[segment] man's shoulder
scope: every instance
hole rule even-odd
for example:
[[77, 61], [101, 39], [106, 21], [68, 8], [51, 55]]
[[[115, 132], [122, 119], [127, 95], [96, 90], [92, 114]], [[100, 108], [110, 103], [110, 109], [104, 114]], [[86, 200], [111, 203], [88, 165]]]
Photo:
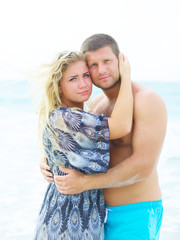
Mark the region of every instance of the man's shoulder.
[[155, 100], [161, 99], [160, 95], [153, 89], [144, 85], [137, 83], [134, 82], [133, 85], [133, 94], [134, 98], [136, 101], [141, 100], [139, 101], [146, 100], [146, 101], [150, 100], [157, 99]]
[[104, 93], [100, 93], [102, 94], [99, 94], [89, 101], [88, 106], [88, 110], [89, 108], [88, 112], [93, 113], [97, 113], [99, 112], [98, 109], [101, 105], [102, 107], [102, 103], [105, 98], [105, 94]]
[[163, 100], [159, 94], [154, 90], [144, 85], [134, 83], [133, 89], [134, 101], [135, 112], [142, 113], [142, 112], [146, 113], [150, 113], [152, 110], [152, 112], [156, 110], [157, 111], [163, 109], [165, 109], [165, 104]]
[[92, 102], [95, 106], [96, 105], [105, 98], [105, 94], [103, 93], [101, 93], [99, 94], [92, 99]]

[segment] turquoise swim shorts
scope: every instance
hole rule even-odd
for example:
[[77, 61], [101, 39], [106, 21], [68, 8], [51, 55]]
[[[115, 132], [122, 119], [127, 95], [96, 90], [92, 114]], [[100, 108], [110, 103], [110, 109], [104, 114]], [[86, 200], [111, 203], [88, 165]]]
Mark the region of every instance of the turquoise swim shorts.
[[154, 201], [137, 203], [119, 206], [112, 207], [106, 206], [107, 218], [105, 224], [105, 235], [104, 240], [158, 240], [160, 233], [160, 229], [162, 222], [163, 211], [162, 200], [157, 200], [159, 201]]

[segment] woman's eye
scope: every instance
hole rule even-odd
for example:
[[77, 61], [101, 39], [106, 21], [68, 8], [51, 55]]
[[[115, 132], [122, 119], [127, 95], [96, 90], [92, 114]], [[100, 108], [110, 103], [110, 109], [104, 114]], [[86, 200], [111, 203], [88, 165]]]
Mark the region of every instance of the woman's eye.
[[72, 78], [68, 81], [73, 81], [77, 79], [74, 77]]
[[84, 74], [85, 79], [86, 78], [90, 77], [90, 75], [88, 74]]

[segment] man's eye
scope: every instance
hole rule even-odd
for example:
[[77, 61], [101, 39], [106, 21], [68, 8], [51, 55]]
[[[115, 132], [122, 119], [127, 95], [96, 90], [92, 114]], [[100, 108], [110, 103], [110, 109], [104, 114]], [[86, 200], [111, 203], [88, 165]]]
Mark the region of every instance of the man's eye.
[[111, 60], [107, 59], [106, 58], [105, 63], [110, 62], [110, 61]]
[[95, 64], [91, 64], [90, 68], [91, 67], [94, 67], [98, 64], [93, 63]]

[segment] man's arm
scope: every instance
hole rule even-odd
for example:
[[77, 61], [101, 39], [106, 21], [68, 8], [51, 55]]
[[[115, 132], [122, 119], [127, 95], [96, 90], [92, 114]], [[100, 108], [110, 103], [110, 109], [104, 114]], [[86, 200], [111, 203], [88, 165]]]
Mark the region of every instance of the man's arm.
[[[103, 183], [103, 188], [115, 187], [119, 187], [128, 185], [133, 184], [146, 178], [150, 175], [156, 166], [160, 155], [166, 133], [167, 117], [166, 109], [164, 103], [160, 97], [156, 93], [152, 92], [146, 92], [142, 91], [136, 95], [135, 103], [134, 120], [134, 125], [133, 136], [132, 141], [133, 153], [130, 157], [126, 159], [116, 166], [108, 170], [108, 171], [102, 182], [100, 184], [98, 177], [96, 180], [99, 185]], [[95, 181], [90, 185], [95, 184]]]
[[114, 167], [110, 169], [105, 173], [94, 175], [84, 175], [74, 170], [61, 168], [61, 170], [67, 173], [67, 175], [60, 177], [55, 175], [55, 182], [58, 189], [61, 193], [66, 194], [72, 194], [79, 193], [83, 191], [91, 189], [119, 187], [128, 185], [133, 184], [146, 178], [152, 173], [157, 164], [164, 140], [166, 131], [167, 118], [166, 109], [164, 103], [160, 97], [156, 93], [152, 92], [143, 91], [136, 94], [135, 100], [134, 113], [134, 126], [132, 143], [133, 149], [133, 154], [128, 158], [123, 161]]

